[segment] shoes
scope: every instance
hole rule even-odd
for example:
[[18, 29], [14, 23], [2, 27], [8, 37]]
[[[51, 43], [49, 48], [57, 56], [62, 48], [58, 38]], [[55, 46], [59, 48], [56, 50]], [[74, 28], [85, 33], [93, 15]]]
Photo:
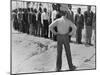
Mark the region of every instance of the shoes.
[[[77, 67], [76, 66], [72, 66], [69, 71], [75, 71]], [[61, 69], [56, 69], [56, 72], [61, 72]], [[67, 69], [67, 71], [68, 71], [68, 70]]]
[[71, 66], [73, 67], [69, 70], [72, 71], [76, 70], [77, 67], [75, 66]]
[[56, 69], [56, 72], [61, 72], [61, 69]]
[[90, 46], [93, 46], [93, 44], [89, 43]]
[[82, 42], [75, 42], [78, 44], [82, 44]]
[[79, 44], [82, 44], [82, 42], [79, 42]]
[[85, 46], [87, 47], [92, 46], [94, 45], [90, 43], [86, 43]]

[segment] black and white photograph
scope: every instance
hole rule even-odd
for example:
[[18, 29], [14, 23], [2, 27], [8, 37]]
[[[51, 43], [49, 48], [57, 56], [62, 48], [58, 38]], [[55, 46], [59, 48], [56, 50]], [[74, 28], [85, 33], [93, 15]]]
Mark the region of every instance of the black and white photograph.
[[96, 70], [96, 7], [97, 6], [93, 5], [73, 4], [61, 3], [34, 1], [30, 0], [31, 1], [23, 0], [11, 0], [11, 7], [10, 14], [11, 20], [10, 18], [11, 26], [11, 74], [27, 74], [42, 73], [61, 72], [73, 71], [92, 70]]

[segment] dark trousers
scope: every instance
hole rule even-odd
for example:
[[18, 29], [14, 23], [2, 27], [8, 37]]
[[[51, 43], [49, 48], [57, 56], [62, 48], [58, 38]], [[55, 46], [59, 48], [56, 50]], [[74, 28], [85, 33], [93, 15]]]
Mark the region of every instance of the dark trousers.
[[34, 31], [33, 29], [33, 33], [36, 37], [38, 34], [38, 27], [37, 22], [35, 22], [33, 23], [33, 27]]
[[[69, 32], [73, 31], [72, 30], [71, 26], [69, 29]], [[69, 37], [69, 41], [71, 41], [71, 34]]]
[[81, 43], [82, 35], [82, 28], [77, 28], [76, 35], [76, 41], [77, 43]]
[[31, 24], [30, 25], [29, 31], [30, 35], [34, 35], [34, 24], [33, 23]]
[[29, 34], [29, 24], [27, 23], [25, 23], [25, 33]]
[[53, 34], [50, 30], [50, 38], [53, 39]]
[[30, 24], [28, 22], [26, 25], [26, 33], [29, 34], [29, 30]]
[[92, 44], [91, 43], [92, 31], [92, 26], [86, 26], [86, 43]]
[[49, 25], [48, 20], [43, 20], [44, 27], [43, 28], [43, 36], [46, 38], [48, 38], [48, 27]]
[[23, 21], [19, 21], [19, 30], [21, 33], [23, 29], [22, 22]]
[[14, 19], [13, 22], [13, 26], [15, 30], [18, 30], [18, 23], [17, 19]]
[[41, 36], [42, 28], [42, 26], [41, 21], [38, 21], [38, 25], [37, 23], [38, 27], [38, 30], [37, 28], [38, 34], [38, 36]]
[[[57, 41], [57, 35], [53, 35], [53, 40], [56, 41]], [[56, 27], [54, 29], [57, 33], [57, 27]]]
[[56, 66], [57, 70], [60, 70], [62, 66], [62, 48], [63, 44], [64, 44], [66, 55], [68, 62], [69, 68], [71, 69], [73, 65], [72, 63], [72, 59], [71, 54], [69, 42], [69, 35], [65, 34], [66, 35], [57, 35], [57, 59]]

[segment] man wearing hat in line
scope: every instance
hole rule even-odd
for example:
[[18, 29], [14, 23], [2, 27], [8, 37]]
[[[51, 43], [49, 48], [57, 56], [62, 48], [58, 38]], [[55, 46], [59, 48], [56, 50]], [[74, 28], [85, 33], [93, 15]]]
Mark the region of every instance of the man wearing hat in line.
[[[69, 36], [74, 34], [75, 31], [76, 33], [76, 26], [72, 23], [73, 22], [68, 19], [67, 18], [67, 14], [66, 14], [68, 10], [69, 9], [65, 6], [67, 5], [62, 4], [64, 5], [61, 5], [60, 9], [61, 11], [62, 17], [58, 19], [57, 19], [51, 23], [49, 27], [51, 31], [54, 35], [57, 35], [57, 56], [56, 69], [57, 73], [59, 71], [61, 71], [62, 63], [62, 50], [63, 46], [62, 48], [63, 44], [64, 44], [66, 55], [68, 61], [69, 69], [70, 71], [71, 69], [71, 71], [76, 69], [77, 68], [73, 65], [72, 60], [70, 48], [69, 40]], [[70, 26], [72, 29], [72, 30], [70, 33], [69, 30]], [[56, 27], [57, 27], [57, 32], [53, 29]]]

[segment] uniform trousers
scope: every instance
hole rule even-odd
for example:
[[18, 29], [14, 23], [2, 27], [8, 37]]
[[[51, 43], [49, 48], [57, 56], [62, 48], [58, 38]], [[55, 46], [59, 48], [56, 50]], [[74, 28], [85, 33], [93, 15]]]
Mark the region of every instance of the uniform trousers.
[[69, 68], [72, 69], [72, 67], [73, 67], [71, 54], [69, 40], [69, 35], [67, 34], [61, 35], [63, 34], [59, 34], [58, 36], [57, 34], [57, 59], [56, 66], [57, 70], [60, 70], [62, 66], [62, 47], [64, 44], [66, 55], [66, 57], [68, 61]]
[[92, 31], [92, 26], [86, 26], [86, 43], [91, 43]]

